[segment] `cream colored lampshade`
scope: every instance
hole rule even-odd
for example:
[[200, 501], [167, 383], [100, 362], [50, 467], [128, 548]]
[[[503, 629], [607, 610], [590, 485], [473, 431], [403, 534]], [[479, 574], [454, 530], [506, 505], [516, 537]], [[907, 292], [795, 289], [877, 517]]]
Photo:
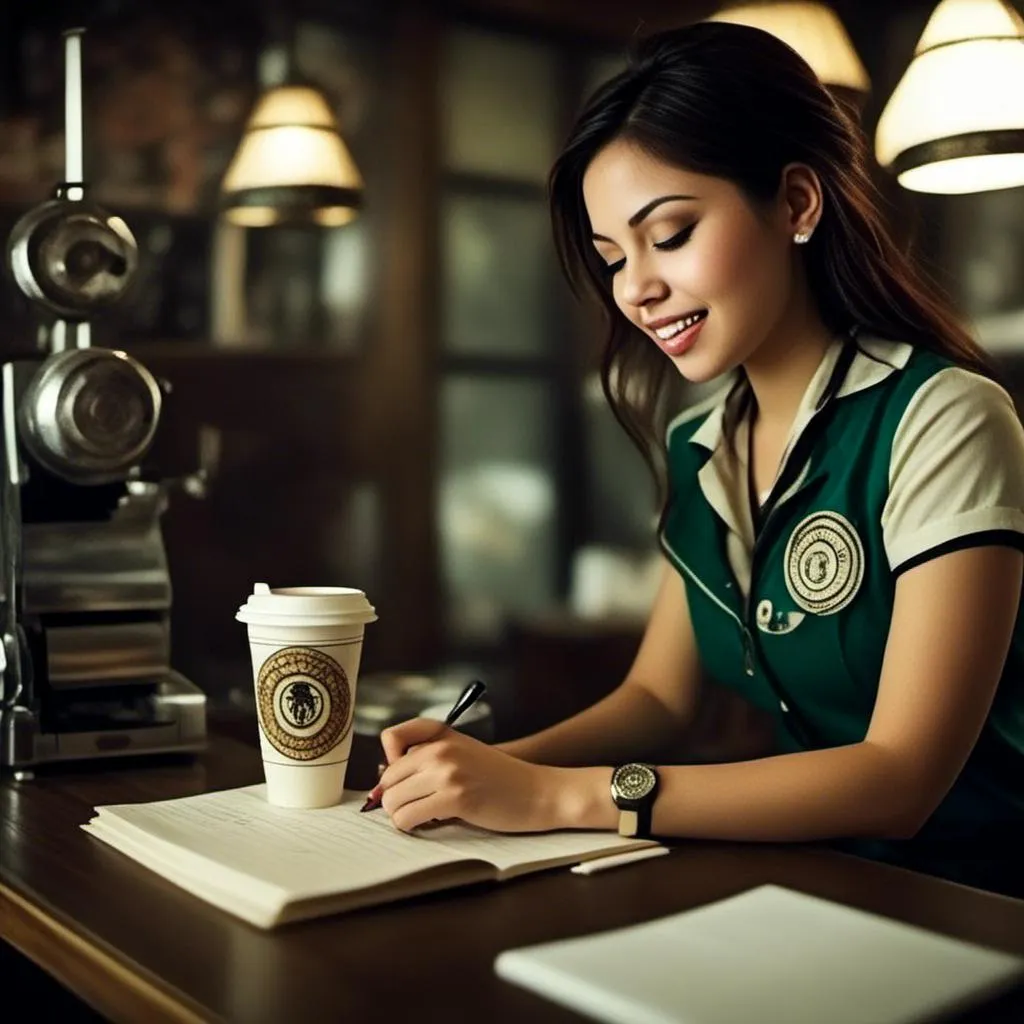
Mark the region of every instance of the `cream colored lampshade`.
[[1024, 21], [1016, 11], [999, 0], [942, 0], [929, 19], [910, 64], [881, 115], [876, 132], [875, 149], [879, 163], [893, 170], [902, 186], [915, 191], [950, 194], [971, 193], [1024, 185]]
[[282, 85], [267, 91], [257, 103], [222, 184], [222, 203], [228, 221], [253, 228], [295, 220], [338, 227], [355, 217], [362, 200], [363, 180], [339, 132], [335, 117], [321, 93], [305, 85]]
[[842, 23], [834, 11], [825, 4], [813, 2], [762, 2], [731, 5], [711, 16], [708, 20], [728, 22], [750, 26], [769, 32], [787, 44], [803, 58], [825, 85], [845, 89], [858, 93], [866, 93], [870, 87], [869, 78]]

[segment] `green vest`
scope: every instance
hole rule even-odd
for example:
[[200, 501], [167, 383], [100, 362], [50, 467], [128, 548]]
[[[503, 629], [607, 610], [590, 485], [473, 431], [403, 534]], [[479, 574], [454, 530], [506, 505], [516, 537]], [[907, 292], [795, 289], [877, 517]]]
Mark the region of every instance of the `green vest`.
[[[659, 537], [666, 555], [683, 577], [703, 669], [711, 677], [777, 717], [780, 752], [850, 744], [864, 740], [873, 711], [894, 603], [896, 576], [887, 557], [882, 519], [890, 488], [890, 458], [897, 429], [918, 388], [952, 363], [937, 355], [905, 345], [869, 340], [835, 346], [808, 391], [778, 480], [754, 536], [744, 469], [736, 469], [741, 435], [726, 423], [737, 394], [680, 416], [668, 429], [670, 500]], [[973, 822], [1024, 825], [1024, 616], [1019, 612], [1012, 645], [992, 710], [967, 767], [929, 824], [963, 829]], [[1020, 537], [989, 534], [988, 542], [1020, 544]], [[959, 546], [986, 541], [979, 533]]]

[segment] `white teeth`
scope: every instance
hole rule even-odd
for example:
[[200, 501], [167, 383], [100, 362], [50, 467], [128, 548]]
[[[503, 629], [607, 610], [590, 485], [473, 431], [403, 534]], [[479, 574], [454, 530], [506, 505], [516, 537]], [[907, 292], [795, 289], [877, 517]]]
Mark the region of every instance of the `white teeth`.
[[677, 334], [686, 329], [692, 326], [704, 317], [703, 313], [691, 314], [675, 322], [656, 329], [655, 332], [659, 339], [665, 341], [669, 340]]

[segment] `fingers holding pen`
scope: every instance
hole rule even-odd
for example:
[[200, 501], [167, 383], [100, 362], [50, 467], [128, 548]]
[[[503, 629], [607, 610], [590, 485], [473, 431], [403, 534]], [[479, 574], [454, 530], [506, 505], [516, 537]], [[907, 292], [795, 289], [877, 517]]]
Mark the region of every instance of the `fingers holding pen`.
[[[448, 727], [434, 720], [422, 719], [415, 719], [384, 730], [381, 734], [381, 742], [388, 762], [378, 765], [378, 781], [368, 794], [362, 810], [367, 811], [381, 806], [383, 792], [386, 785], [391, 785], [401, 777], [392, 771], [385, 783], [384, 777], [390, 767], [403, 762], [418, 747], [425, 746], [449, 732]], [[405, 771], [415, 770], [413, 766], [407, 764]]]
[[458, 816], [458, 798], [462, 790], [459, 781], [462, 771], [452, 748], [457, 745], [442, 735], [440, 740], [411, 747], [405, 755], [387, 767], [381, 777], [376, 790], [382, 806], [398, 829], [407, 831], [436, 818]]
[[409, 747], [406, 754], [388, 766], [379, 783], [383, 807], [397, 828], [409, 831], [430, 820], [460, 819], [466, 823], [497, 831], [538, 831], [557, 826], [559, 809], [566, 801], [557, 796], [570, 782], [565, 770], [528, 764], [455, 730], [444, 729], [439, 739]]
[[[378, 788], [383, 792], [422, 770], [428, 762], [444, 756], [447, 748], [446, 740], [443, 736], [433, 743], [419, 743], [410, 747], [399, 757], [389, 763], [385, 768], [378, 781]], [[436, 733], [439, 723], [434, 723]], [[442, 727], [442, 733], [449, 731]]]
[[428, 773], [420, 772], [408, 776], [384, 791], [382, 797], [382, 806], [394, 826], [401, 831], [411, 831], [418, 826], [428, 822], [457, 816], [452, 806], [451, 794], [431, 781]]
[[448, 795], [431, 791], [419, 797], [407, 799], [394, 809], [388, 811], [392, 823], [399, 831], [412, 832], [420, 826], [433, 822], [441, 822], [458, 816], [452, 808], [450, 799]]
[[434, 719], [416, 718], [382, 730], [380, 739], [389, 766], [396, 762], [414, 746], [439, 738], [447, 731], [447, 727]]
[[[368, 794], [368, 798], [378, 805], [382, 794], [385, 788], [394, 784], [418, 769], [419, 760], [410, 760], [411, 755], [418, 749], [422, 749], [430, 745], [425, 742], [406, 743], [402, 737], [387, 736], [382, 732], [382, 743], [385, 747], [385, 755], [390, 760], [377, 765], [377, 782]], [[443, 735], [450, 730], [434, 720], [432, 733], [435, 737]], [[403, 727], [393, 727], [399, 730]], [[385, 732], [391, 733], [392, 729]]]
[[[381, 735], [382, 746], [389, 766], [408, 759], [408, 755], [419, 746], [434, 747], [437, 754], [440, 743], [448, 744], [439, 750], [442, 755], [452, 743], [448, 738], [455, 735], [450, 728], [486, 691], [486, 684], [475, 678], [468, 683], [446, 716], [444, 724], [438, 727], [433, 719], [418, 718], [384, 730]], [[386, 770], [378, 772], [378, 784], [371, 792], [362, 810], [367, 811], [381, 805], [385, 789], [396, 784], [396, 772], [385, 781]], [[409, 762], [407, 769], [415, 772], [423, 769]]]

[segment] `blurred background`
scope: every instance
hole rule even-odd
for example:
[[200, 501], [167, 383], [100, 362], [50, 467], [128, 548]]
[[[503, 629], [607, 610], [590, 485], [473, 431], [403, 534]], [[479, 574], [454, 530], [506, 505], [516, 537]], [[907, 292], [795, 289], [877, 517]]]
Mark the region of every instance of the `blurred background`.
[[[140, 273], [129, 300], [93, 327], [94, 343], [123, 347], [173, 386], [159, 448], [167, 476], [184, 481], [201, 467], [207, 486], [174, 489], [164, 523], [174, 592], [173, 657], [176, 667], [205, 688], [213, 708], [246, 709], [252, 688], [244, 630], [232, 617], [254, 583], [348, 585], [365, 589], [381, 617], [367, 632], [363, 679], [453, 678], [479, 671], [492, 681], [501, 734], [545, 723], [611, 689], [631, 660], [655, 584], [654, 495], [647, 471], [606, 408], [595, 372], [602, 337], [591, 314], [572, 300], [555, 264], [545, 200], [545, 175], [582, 97], [617, 68], [631, 35], [709, 17], [719, 5], [681, 0], [469, 0], [459, 3], [221, 0], [97, 0], [91, 4], [50, 2], [0, 7], [0, 232], [49, 194], [63, 175], [63, 29], [84, 25], [85, 176], [92, 198], [124, 217], [140, 242]], [[280, 80], [283, 65], [315, 86], [327, 101], [363, 185], [361, 210], [347, 223], [240, 225], [218, 209], [222, 184], [259, 95]], [[950, 196], [909, 191], [881, 166], [875, 175], [899, 234], [938, 277], [1012, 375], [1024, 317], [1024, 187]], [[860, 73], [840, 88], [872, 138], [882, 110], [906, 70], [935, 3], [837, 0], [831, 4]], [[0, 342], [6, 355], [36, 349], [36, 326], [27, 302], [7, 280], [0, 289]]]

